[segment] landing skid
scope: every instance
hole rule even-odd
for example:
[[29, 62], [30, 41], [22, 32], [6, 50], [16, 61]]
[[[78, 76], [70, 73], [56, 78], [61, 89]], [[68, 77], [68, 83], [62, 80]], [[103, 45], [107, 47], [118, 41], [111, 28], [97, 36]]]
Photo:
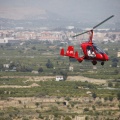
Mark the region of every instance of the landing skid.
[[101, 62], [102, 67], [104, 64], [104, 62]]
[[95, 65], [97, 64], [97, 61], [92, 61], [92, 64]]

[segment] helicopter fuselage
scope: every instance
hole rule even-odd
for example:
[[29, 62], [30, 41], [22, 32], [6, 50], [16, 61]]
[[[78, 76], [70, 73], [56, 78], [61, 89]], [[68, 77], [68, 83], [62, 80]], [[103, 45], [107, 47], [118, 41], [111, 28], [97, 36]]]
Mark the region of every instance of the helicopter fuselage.
[[96, 65], [97, 63], [97, 61], [101, 61], [101, 65], [104, 65], [104, 61], [108, 61], [109, 59], [108, 55], [101, 49], [96, 45], [92, 42], [93, 34], [93, 30], [99, 26], [113, 17], [115, 16], [113, 15], [109, 17], [95, 26], [90, 30], [83, 32], [73, 36], [74, 37], [78, 37], [76, 36], [82, 35], [86, 33], [89, 33], [89, 39], [88, 41], [81, 44], [80, 46], [82, 49], [84, 54], [81, 58], [79, 55], [78, 51], [74, 51], [74, 46], [68, 46], [68, 48], [66, 52], [64, 52], [64, 48], [61, 49], [60, 54], [60, 55], [64, 56], [68, 56], [70, 58], [74, 58], [79, 62], [81, 63], [84, 59], [87, 60], [91, 60], [93, 65]]
[[[93, 60], [96, 61], [94, 60], [99, 61], [108, 61], [109, 59], [108, 55], [101, 49], [96, 45], [93, 43], [86, 42], [84, 43], [83, 43], [79, 46], [82, 48], [84, 55], [84, 59], [91, 60]], [[89, 53], [87, 52], [91, 52], [91, 56]]]

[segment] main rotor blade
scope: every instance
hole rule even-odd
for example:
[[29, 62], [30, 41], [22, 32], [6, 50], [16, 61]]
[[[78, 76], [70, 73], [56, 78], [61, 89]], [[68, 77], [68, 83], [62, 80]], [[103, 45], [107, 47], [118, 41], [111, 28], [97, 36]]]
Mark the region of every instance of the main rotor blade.
[[113, 17], [115, 16], [113, 15], [109, 17], [95, 26], [92, 28], [94, 29], [98, 27], [99, 26]]
[[[94, 26], [91, 30], [93, 30], [99, 26], [113, 17], [115, 16], [113, 15], [109, 17], [95, 26]], [[71, 37], [76, 37], [83, 34], [88, 33], [90, 30], [86, 31], [73, 36]]]

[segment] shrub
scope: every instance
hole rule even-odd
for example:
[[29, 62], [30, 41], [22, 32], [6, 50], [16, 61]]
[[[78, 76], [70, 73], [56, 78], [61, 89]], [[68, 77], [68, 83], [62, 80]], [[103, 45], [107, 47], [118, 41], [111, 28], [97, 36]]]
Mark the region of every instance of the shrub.
[[64, 119], [67, 120], [73, 120], [68, 116]]
[[113, 101], [113, 96], [109, 96], [109, 100], [112, 101]]
[[97, 95], [96, 93], [93, 93], [92, 96], [94, 99], [98, 96]]
[[118, 92], [117, 95], [117, 99], [120, 100], [120, 92]]
[[89, 108], [84, 108], [84, 112], [90, 111], [89, 110]]
[[96, 110], [95, 106], [93, 104], [92, 109], [95, 110]]
[[113, 86], [112, 82], [109, 82], [108, 85], [108, 87], [113, 87]]
[[38, 117], [42, 119], [44, 118], [40, 113]]

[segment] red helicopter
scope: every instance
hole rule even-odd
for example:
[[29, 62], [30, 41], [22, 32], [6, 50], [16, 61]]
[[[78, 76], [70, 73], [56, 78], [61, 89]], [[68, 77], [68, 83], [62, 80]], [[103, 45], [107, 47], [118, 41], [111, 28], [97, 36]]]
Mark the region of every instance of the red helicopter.
[[64, 52], [64, 48], [61, 49], [60, 54], [62, 56], [68, 56], [70, 58], [74, 58], [79, 62], [81, 63], [83, 60], [91, 60], [92, 64], [95, 65], [97, 64], [97, 61], [101, 61], [101, 65], [104, 65], [104, 62], [109, 60], [109, 58], [107, 54], [105, 52], [92, 42], [93, 34], [93, 30], [105, 22], [115, 16], [113, 15], [109, 17], [92, 28], [92, 29], [81, 33], [73, 36], [73, 37], [77, 37], [78, 36], [86, 33], [90, 33], [89, 38], [89, 40], [88, 41], [81, 44], [80, 45], [84, 54], [82, 57], [80, 57], [78, 51], [74, 51], [74, 46], [68, 46], [66, 53]]

